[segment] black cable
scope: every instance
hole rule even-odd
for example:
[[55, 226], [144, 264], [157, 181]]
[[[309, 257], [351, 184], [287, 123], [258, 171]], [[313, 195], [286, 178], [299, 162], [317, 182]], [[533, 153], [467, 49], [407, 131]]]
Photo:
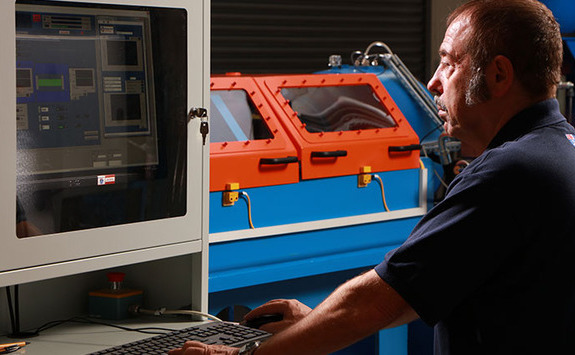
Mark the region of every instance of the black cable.
[[7, 298], [12, 331], [7, 337], [14, 338], [26, 338], [36, 336], [34, 333], [26, 332], [22, 332], [20, 329], [19, 292], [19, 285], [14, 285], [14, 299], [12, 296], [9, 285], [6, 289]]
[[5, 286], [12, 333], [7, 336], [12, 337], [20, 337], [18, 338], [37, 336], [41, 332], [65, 323], [76, 323], [95, 324], [107, 326], [122, 330], [154, 335], [161, 334], [168, 332], [176, 331], [176, 329], [157, 327], [151, 327], [131, 328], [104, 322], [102, 322], [83, 317], [74, 317], [64, 320], [51, 321], [44, 324], [39, 327], [34, 331], [30, 332], [20, 332], [19, 315], [19, 290], [18, 285], [14, 285], [14, 303], [12, 296], [10, 286]]
[[439, 123], [441, 124], [437, 124], [435, 127], [425, 134], [424, 134], [422, 138], [420, 138], [420, 142], [423, 143], [424, 140], [434, 132], [439, 129], [443, 127], [443, 123]]
[[67, 323], [74, 323], [95, 324], [107, 326], [127, 331], [137, 332], [145, 334], [153, 334], [151, 335], [163, 334], [166, 332], [176, 331], [176, 329], [157, 327], [153, 327], [131, 328], [109, 323], [103, 322], [98, 321], [83, 317], [74, 317], [64, 320], [52, 321], [45, 324], [37, 328], [34, 332], [35, 335], [39, 335], [39, 333], [48, 329]]
[[11, 334], [17, 335], [15, 334], [20, 334], [20, 314], [19, 309], [20, 311], [19, 302], [19, 285], [14, 285], [14, 304], [15, 316], [14, 314], [16, 329], [13, 329], [13, 333]]
[[10, 319], [11, 323], [11, 327], [12, 333], [16, 333], [15, 332], [16, 325], [14, 315], [14, 310], [12, 301], [12, 297], [10, 289], [10, 286], [6, 286], [5, 289], [6, 289], [6, 293], [8, 305]]
[[19, 315], [19, 290], [18, 285], [14, 285], [14, 303], [12, 296], [10, 286], [5, 286], [12, 332], [8, 337], [20, 337], [18, 338], [37, 336], [41, 332], [66, 323], [75, 323], [96, 324], [116, 328], [121, 330], [153, 335], [163, 334], [169, 332], [176, 331], [176, 329], [159, 327], [151, 327], [131, 328], [104, 322], [98, 321], [83, 317], [74, 317], [67, 319], [47, 322], [39, 327], [34, 331], [30, 332], [20, 332]]

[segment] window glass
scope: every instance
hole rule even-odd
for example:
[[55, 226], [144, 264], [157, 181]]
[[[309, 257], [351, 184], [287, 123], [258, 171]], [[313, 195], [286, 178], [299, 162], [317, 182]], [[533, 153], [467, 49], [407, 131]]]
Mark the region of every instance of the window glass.
[[281, 90], [284, 97], [289, 101], [292, 108], [297, 114], [300, 121], [306, 125], [306, 130], [311, 133], [343, 131], [360, 130], [394, 127], [396, 123], [374, 93], [369, 85], [359, 85], [357, 86], [329, 86], [319, 87], [285, 88]]
[[247, 94], [244, 90], [213, 90], [211, 93], [211, 108], [210, 112], [211, 128], [211, 142], [225, 142], [255, 140], [268, 139], [273, 137], [259, 112]]

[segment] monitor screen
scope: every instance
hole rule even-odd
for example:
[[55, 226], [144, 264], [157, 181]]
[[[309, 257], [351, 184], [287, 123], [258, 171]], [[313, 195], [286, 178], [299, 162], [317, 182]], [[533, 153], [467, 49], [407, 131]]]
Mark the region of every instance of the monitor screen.
[[[186, 211], [185, 171], [187, 135], [185, 131], [187, 99], [186, 73], [169, 68], [187, 68], [185, 10], [126, 6], [94, 5], [75, 3], [65, 7], [61, 1], [16, 1], [17, 178], [17, 222], [25, 221], [34, 227], [17, 233], [19, 237], [42, 235], [171, 217], [182, 216]], [[172, 29], [169, 41], [159, 39], [161, 30]]]

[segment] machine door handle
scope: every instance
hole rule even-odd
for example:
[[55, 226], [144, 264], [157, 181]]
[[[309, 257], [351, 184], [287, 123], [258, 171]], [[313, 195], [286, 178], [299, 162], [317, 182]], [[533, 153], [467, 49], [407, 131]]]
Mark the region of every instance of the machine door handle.
[[295, 156], [286, 156], [288, 157], [276, 158], [261, 158], [260, 160], [260, 164], [267, 165], [277, 165], [284, 164], [295, 163], [299, 161], [297, 157]]
[[343, 157], [347, 156], [347, 151], [345, 150], [338, 150], [334, 151], [315, 151], [311, 152], [311, 157], [314, 158], [332, 158]]
[[419, 144], [411, 144], [413, 145], [399, 146], [389, 146], [388, 151], [391, 152], [403, 152], [412, 151], [421, 150], [422, 146]]

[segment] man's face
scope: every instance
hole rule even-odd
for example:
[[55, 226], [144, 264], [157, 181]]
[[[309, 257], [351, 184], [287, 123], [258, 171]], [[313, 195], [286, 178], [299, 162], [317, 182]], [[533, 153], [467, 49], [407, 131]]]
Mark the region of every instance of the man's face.
[[486, 85], [481, 74], [477, 72], [472, 75], [471, 63], [470, 58], [464, 51], [464, 44], [469, 33], [469, 23], [466, 16], [460, 16], [449, 26], [439, 50], [440, 58], [440, 63], [434, 75], [427, 86], [430, 91], [436, 94], [436, 101], [440, 118], [445, 121], [444, 128], [449, 135], [458, 138], [463, 141], [469, 140], [471, 144], [474, 140], [474, 134], [478, 133], [481, 128], [481, 117], [478, 107], [479, 101], [473, 91], [477, 91], [474, 86]]

